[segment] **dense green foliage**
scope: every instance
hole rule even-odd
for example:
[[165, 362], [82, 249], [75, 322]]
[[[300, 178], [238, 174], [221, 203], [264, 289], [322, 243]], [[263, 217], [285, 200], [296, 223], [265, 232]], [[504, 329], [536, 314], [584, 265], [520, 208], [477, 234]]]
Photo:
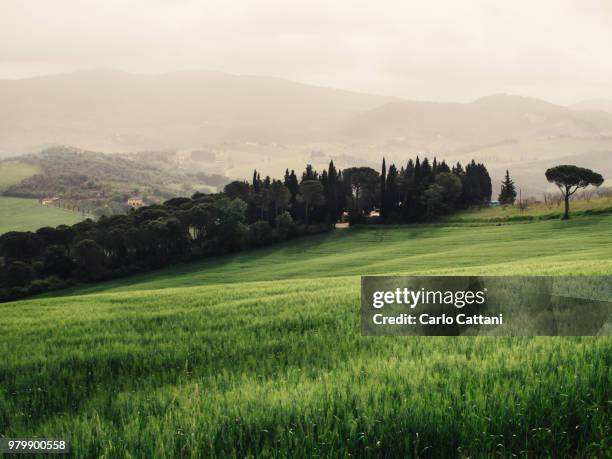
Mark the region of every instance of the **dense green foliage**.
[[405, 457], [504, 456], [604, 457], [610, 454], [610, 371], [612, 347], [611, 338], [368, 338], [359, 335], [359, 275], [389, 273], [448, 274], [608, 274], [612, 273], [611, 216], [592, 216], [567, 222], [547, 221], [526, 224], [442, 226], [362, 227], [309, 237], [258, 250], [243, 252], [65, 292], [61, 297], [41, 298], [0, 305], [0, 436], [69, 438], [75, 456], [138, 457], [292, 457], [399, 456]]
[[260, 247], [304, 233], [325, 230], [330, 226], [303, 227], [294, 224], [290, 217], [278, 220], [283, 223], [274, 229], [265, 220], [246, 225], [247, 204], [240, 199], [230, 199], [223, 195], [194, 194], [193, 198], [174, 198], [161, 205], [142, 207], [127, 214], [101, 218], [96, 222], [88, 219], [71, 226], [43, 227], [34, 232], [11, 231], [0, 235], [0, 255], [2, 262], [0, 273], [0, 299], [13, 299], [65, 286], [76, 281], [93, 282], [166, 266], [176, 262], [239, 250], [249, 246]]
[[151, 166], [145, 161], [138, 163], [118, 155], [111, 155], [100, 153], [82, 151], [70, 148], [57, 147], [44, 150], [40, 153], [21, 156], [17, 158], [20, 163], [38, 167], [42, 173], [31, 176], [7, 189], [6, 192], [10, 195], [41, 198], [46, 196], [71, 195], [82, 199], [96, 197], [101, 197], [103, 192], [111, 194], [110, 183], [115, 182], [131, 183], [136, 186], [146, 183], [160, 183], [166, 178], [158, 168]]
[[[138, 208], [123, 215], [103, 216], [96, 222], [88, 219], [70, 227], [44, 227], [34, 232], [9, 232], [0, 236], [0, 300], [10, 300], [64, 286], [75, 281], [93, 282], [166, 266], [176, 262], [216, 255], [249, 247], [259, 247], [288, 239], [297, 235], [328, 230], [343, 213], [350, 213], [353, 222], [362, 222], [369, 211], [385, 201], [383, 221], [395, 221], [401, 211], [407, 221], [431, 220], [436, 215], [454, 212], [457, 201], [466, 207], [490, 198], [490, 179], [484, 166], [473, 162], [464, 170], [459, 163], [451, 172], [444, 162], [439, 164], [434, 160], [431, 168], [426, 157], [421, 164], [418, 157], [415, 163], [409, 161], [409, 167], [396, 176], [388, 175], [388, 188], [377, 172], [368, 167], [355, 167], [336, 172], [333, 161], [321, 175], [308, 164], [299, 183], [294, 171], [286, 173], [284, 182], [266, 177], [262, 180], [255, 170], [252, 183], [232, 182], [226, 186], [223, 194], [194, 194], [192, 198], [173, 198], [161, 204]], [[406, 200], [399, 203], [401, 192]], [[69, 180], [81, 180], [70, 175]]]
[[365, 223], [373, 210], [378, 210], [380, 223], [408, 223], [432, 221], [438, 216], [450, 214], [460, 209], [487, 204], [491, 197], [491, 179], [485, 166], [472, 161], [465, 168], [459, 163], [451, 169], [444, 161], [438, 162], [436, 158], [431, 163], [427, 157], [421, 161], [418, 156], [415, 161], [411, 159], [399, 169], [392, 163], [387, 171], [384, 157], [380, 173], [369, 167], [352, 167], [339, 171], [331, 160], [327, 170], [318, 172], [308, 164], [299, 181], [294, 171], [286, 170], [283, 182], [266, 177], [262, 180], [258, 172], [254, 170], [252, 183], [233, 181], [224, 188], [227, 196], [241, 198], [248, 203], [248, 221], [267, 220], [273, 227], [279, 210], [287, 209], [295, 220], [320, 223], [335, 223], [347, 213], [351, 223]]
[[[389, 168], [383, 189], [384, 193], [381, 197], [381, 217], [387, 222], [407, 222], [432, 221], [436, 216], [449, 214], [459, 209], [464, 209], [472, 206], [487, 204], [491, 198], [492, 188], [491, 179], [485, 166], [473, 161], [464, 168], [459, 162], [451, 170], [444, 161], [439, 163], [435, 157], [432, 163], [426, 158], [421, 162], [418, 156], [415, 161], [410, 160], [405, 168], [398, 169], [392, 164]], [[383, 162], [383, 172], [386, 167]]]
[[32, 231], [44, 226], [56, 226], [62, 224], [74, 224], [86, 218], [83, 214], [49, 205], [42, 205], [39, 200], [33, 199], [17, 198], [0, 196], [0, 235], [9, 231]]

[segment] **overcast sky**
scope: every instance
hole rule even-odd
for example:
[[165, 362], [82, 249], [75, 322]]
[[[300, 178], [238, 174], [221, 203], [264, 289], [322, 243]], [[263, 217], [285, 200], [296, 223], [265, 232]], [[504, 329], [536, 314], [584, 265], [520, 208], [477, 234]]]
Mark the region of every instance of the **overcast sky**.
[[501, 92], [540, 97], [557, 103], [570, 103], [587, 98], [612, 98], [612, 0], [515, 0], [504, 2], [485, 0], [335, 0], [0, 0], [0, 78], [17, 78], [96, 67], [110, 67], [135, 72], [153, 73], [197, 68], [226, 71], [234, 73], [279, 76], [303, 82], [415, 99], [465, 101], [484, 95]]

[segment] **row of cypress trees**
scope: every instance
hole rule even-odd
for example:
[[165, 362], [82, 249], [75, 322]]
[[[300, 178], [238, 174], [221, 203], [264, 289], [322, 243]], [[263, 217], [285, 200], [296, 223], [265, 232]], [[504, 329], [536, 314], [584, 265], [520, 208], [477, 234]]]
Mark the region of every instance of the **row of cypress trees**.
[[464, 167], [459, 163], [450, 168], [445, 161], [417, 157], [399, 168], [392, 163], [388, 168], [384, 157], [380, 172], [368, 167], [351, 167], [340, 171], [331, 160], [328, 167], [320, 172], [308, 164], [299, 178], [295, 171], [286, 169], [283, 180], [275, 180], [268, 177], [262, 179], [258, 171], [254, 171], [251, 183], [237, 181], [226, 185], [225, 193], [231, 197], [238, 197], [248, 204], [247, 219], [249, 223], [264, 220], [274, 226], [279, 212], [288, 211], [294, 220], [306, 223], [335, 223], [347, 212], [353, 222], [365, 221], [366, 216], [374, 209], [380, 209], [380, 221], [392, 223], [404, 223], [428, 221], [439, 215], [447, 214], [456, 210], [487, 203], [491, 200], [492, 187], [490, 177], [485, 165], [472, 161]]

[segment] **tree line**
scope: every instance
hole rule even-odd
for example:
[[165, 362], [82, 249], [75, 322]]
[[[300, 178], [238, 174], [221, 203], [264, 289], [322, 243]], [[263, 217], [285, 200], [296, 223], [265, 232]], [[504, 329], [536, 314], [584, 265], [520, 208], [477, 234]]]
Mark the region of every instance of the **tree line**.
[[[251, 181], [234, 181], [226, 185], [222, 193], [209, 194], [195, 193], [192, 197], [172, 198], [163, 203], [140, 208], [121, 215], [103, 216], [96, 221], [88, 219], [71, 226], [44, 227], [34, 232], [9, 232], [0, 236], [0, 300], [8, 300], [67, 286], [76, 282], [95, 282], [159, 268], [183, 261], [228, 253], [254, 247], [260, 247], [299, 236], [331, 230], [337, 221], [346, 217], [353, 223], [405, 223], [431, 221], [437, 216], [447, 214], [459, 209], [488, 202], [491, 196], [491, 181], [486, 167], [473, 161], [464, 167], [459, 163], [451, 168], [443, 161], [417, 158], [398, 168], [393, 164], [387, 168], [384, 158], [380, 172], [368, 167], [353, 167], [340, 170], [331, 161], [328, 168], [320, 172], [308, 165], [299, 178], [294, 171], [286, 171], [283, 179], [262, 178], [255, 170]], [[376, 217], [370, 217], [373, 209], [380, 211]]]
[[486, 204], [491, 200], [492, 186], [490, 177], [485, 165], [472, 161], [464, 167], [459, 163], [451, 168], [443, 161], [417, 158], [398, 168], [394, 163], [387, 167], [384, 157], [380, 172], [368, 167], [351, 167], [343, 170], [337, 169], [332, 160], [326, 170], [318, 171], [308, 164], [299, 179], [294, 170], [286, 170], [283, 180], [262, 179], [258, 172], [254, 171], [251, 182], [233, 181], [225, 187], [225, 194], [232, 198], [239, 198], [247, 203], [248, 222], [265, 221], [274, 226], [278, 213], [287, 210], [293, 219], [305, 223], [337, 223], [346, 213], [351, 223], [365, 223], [375, 221], [370, 215], [374, 209], [379, 211], [376, 221], [382, 223], [413, 223], [431, 221], [440, 216], [473, 206]]

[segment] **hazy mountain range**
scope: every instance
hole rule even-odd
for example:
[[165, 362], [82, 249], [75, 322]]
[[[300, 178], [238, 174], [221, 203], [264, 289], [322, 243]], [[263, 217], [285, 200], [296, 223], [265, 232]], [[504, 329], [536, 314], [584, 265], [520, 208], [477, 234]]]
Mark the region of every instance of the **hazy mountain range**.
[[604, 135], [612, 135], [612, 114], [597, 110], [575, 110], [536, 99], [502, 94], [484, 97], [470, 103], [444, 103], [401, 101], [389, 103], [366, 112], [355, 117], [348, 123], [344, 132], [350, 137], [370, 139], [376, 141], [393, 138], [412, 139], [417, 142], [444, 139], [450, 143], [465, 144], [501, 142], [508, 139], [519, 140], [556, 137], [588, 137]]
[[226, 141], [287, 141], [300, 142], [325, 138], [358, 114], [394, 99], [306, 85], [275, 78], [233, 75], [206, 71], [188, 71], [151, 76], [131, 74], [112, 70], [99, 70], [16, 80], [0, 80], [0, 147], [4, 150], [53, 143], [99, 145], [116, 149], [183, 147]]
[[590, 100], [582, 101], [572, 105], [571, 108], [582, 110], [598, 110], [606, 112], [612, 114], [612, 100], [606, 99], [592, 99]]
[[141, 148], [189, 147], [204, 143], [248, 141], [261, 142], [293, 142], [334, 141], [382, 143], [399, 140], [423, 146], [445, 142], [450, 146], [485, 144], [507, 140], [557, 136], [586, 137], [612, 134], [612, 108], [612, 101], [586, 101], [569, 108], [530, 98], [502, 95], [484, 97], [470, 103], [438, 103], [409, 101], [308, 85], [270, 77], [242, 76], [206, 71], [188, 71], [155, 75], [139, 75], [113, 70], [94, 70], [17, 80], [0, 80], [0, 146], [2, 150], [35, 148], [56, 143], [83, 146], [108, 145], [113, 150]]
[[[217, 156], [227, 163], [218, 170], [241, 175], [264, 158], [271, 163], [278, 159], [278, 167], [299, 167], [314, 144], [321, 161], [342, 154], [350, 154], [365, 162], [378, 161], [383, 154], [403, 158], [422, 152], [443, 157], [479, 157], [500, 170], [516, 163], [523, 169], [530, 161], [551, 161], [563, 158], [603, 158], [606, 177], [612, 174], [612, 140], [612, 100], [588, 100], [567, 107], [532, 98], [504, 95], [487, 96], [468, 103], [420, 102], [314, 86], [271, 77], [241, 76], [209, 71], [187, 71], [154, 75], [142, 75], [113, 70], [92, 70], [17, 80], [0, 80], [0, 155], [5, 156], [35, 151], [58, 144], [108, 152], [198, 148], [204, 145], [222, 145], [225, 152]], [[233, 155], [229, 145], [242, 143], [282, 145], [285, 150], [263, 148], [264, 152], [252, 157], [243, 152]], [[301, 152], [294, 157], [284, 151], [295, 151], [301, 146]]]

